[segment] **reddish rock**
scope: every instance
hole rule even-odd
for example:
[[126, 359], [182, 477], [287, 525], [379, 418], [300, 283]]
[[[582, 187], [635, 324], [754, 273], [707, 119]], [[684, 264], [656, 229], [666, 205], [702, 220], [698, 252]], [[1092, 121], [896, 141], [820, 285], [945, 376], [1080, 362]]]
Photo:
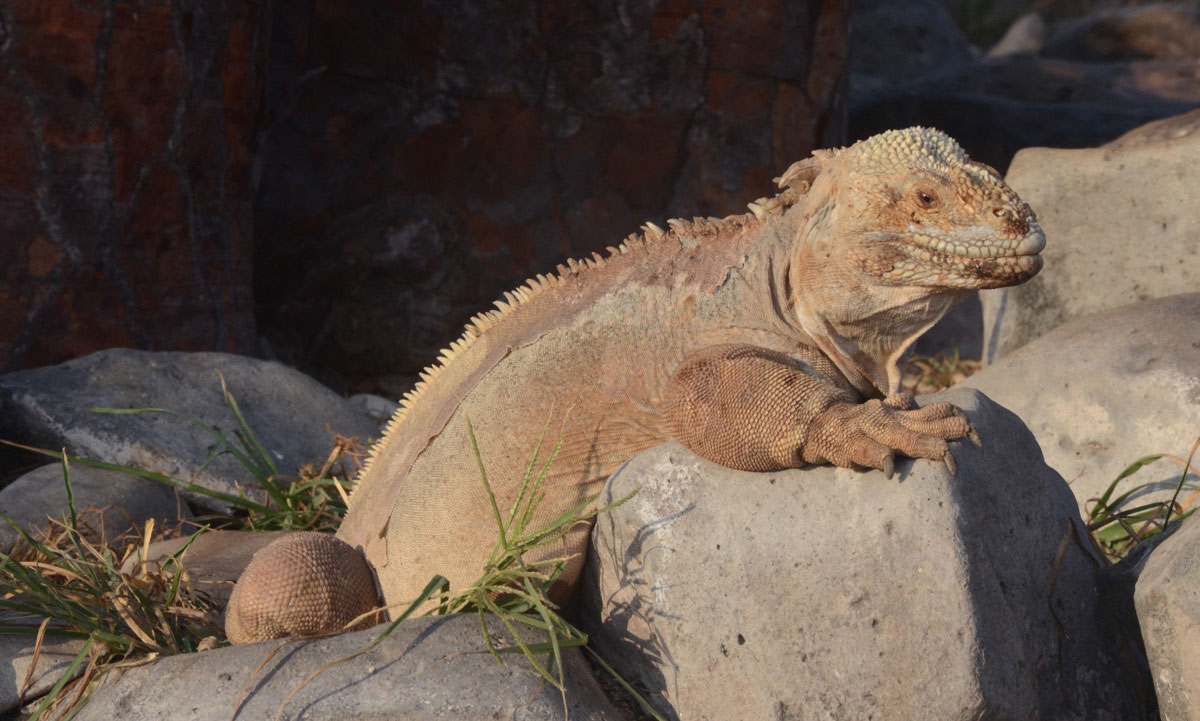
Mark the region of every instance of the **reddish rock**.
[[758, 3], [624, 3], [447, 2], [388, 6], [311, 0], [276, 7], [266, 87], [255, 232], [259, 324], [282, 356], [337, 387], [396, 395], [476, 311], [530, 275], [617, 242], [643, 222], [677, 216], [728, 214], [770, 191], [769, 179], [814, 148], [842, 141], [841, 85], [844, 74], [848, 4], [839, 0]]
[[49, 364], [111, 346], [252, 352], [256, 344], [251, 293], [251, 216], [250, 163], [256, 95], [252, 78], [261, 75], [250, 48], [261, 42], [262, 7], [254, 3], [133, 1], [14, 0], [6, 13], [1, 53], [6, 71], [0, 81], [0, 158], [0, 301], [0, 371]]

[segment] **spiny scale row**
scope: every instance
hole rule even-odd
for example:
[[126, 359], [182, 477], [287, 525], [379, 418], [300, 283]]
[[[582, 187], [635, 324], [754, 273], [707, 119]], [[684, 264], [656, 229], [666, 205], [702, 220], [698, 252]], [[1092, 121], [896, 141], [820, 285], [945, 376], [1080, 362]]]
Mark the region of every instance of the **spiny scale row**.
[[[462, 336], [450, 343], [449, 347], [441, 350], [435, 363], [422, 370], [419, 375], [420, 380], [399, 399], [399, 407], [386, 426], [383, 440], [374, 446], [361, 472], [366, 473], [399, 422], [422, 395], [427, 385], [432, 382], [453, 359], [467, 350], [474, 340], [496, 324], [514, 308], [527, 302], [546, 289], [567, 284], [567, 277], [577, 275], [584, 270], [603, 267], [611, 258], [625, 254], [636, 245], [646, 247], [652, 242], [660, 242], [669, 237], [669, 232], [652, 222], [645, 222], [640, 233], [632, 233], [616, 247], [608, 246], [608, 259], [595, 252], [581, 260], [571, 259], [557, 266], [557, 274], [538, 274], [513, 290], [505, 292], [500, 300], [494, 302], [496, 309], [479, 312], [469, 320]], [[667, 223], [672, 232], [677, 236], [716, 234], [726, 228], [743, 226], [749, 219], [749, 215], [741, 214], [718, 218], [671, 219]], [[798, 194], [793, 191], [786, 191], [776, 196], [758, 199], [749, 205], [753, 217], [760, 221], [780, 213], [795, 201]]]

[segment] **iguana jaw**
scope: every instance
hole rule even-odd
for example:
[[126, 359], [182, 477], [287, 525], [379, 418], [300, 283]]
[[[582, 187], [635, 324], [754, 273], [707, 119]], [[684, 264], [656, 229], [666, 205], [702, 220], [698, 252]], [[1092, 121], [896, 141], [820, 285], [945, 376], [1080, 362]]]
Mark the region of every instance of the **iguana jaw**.
[[986, 289], [1016, 285], [1034, 277], [1044, 265], [1039, 253], [1046, 246], [1044, 233], [1031, 214], [1021, 221], [1027, 232], [1020, 235], [1006, 235], [984, 225], [947, 232], [937, 228], [909, 227], [904, 234], [875, 233], [869, 239], [872, 244], [887, 245], [895, 249], [890, 268], [879, 275], [880, 282], [890, 285], [933, 288]]

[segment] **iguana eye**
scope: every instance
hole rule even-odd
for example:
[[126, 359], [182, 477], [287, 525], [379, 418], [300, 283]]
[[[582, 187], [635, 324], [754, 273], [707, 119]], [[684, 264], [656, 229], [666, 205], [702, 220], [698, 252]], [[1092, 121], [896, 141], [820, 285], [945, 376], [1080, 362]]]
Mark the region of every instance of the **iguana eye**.
[[939, 199], [933, 192], [923, 189], [917, 189], [914, 193], [914, 197], [917, 203], [921, 208], [928, 209], [936, 208], [939, 204]]

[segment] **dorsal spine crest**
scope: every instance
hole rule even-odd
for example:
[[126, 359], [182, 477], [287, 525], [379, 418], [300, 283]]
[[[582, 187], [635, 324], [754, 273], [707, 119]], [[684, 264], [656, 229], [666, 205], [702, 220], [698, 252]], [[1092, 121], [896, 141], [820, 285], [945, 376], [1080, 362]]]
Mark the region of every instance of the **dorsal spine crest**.
[[[582, 260], [571, 258], [557, 265], [556, 273], [536, 275], [514, 289], [503, 293], [494, 303], [497, 309], [481, 311], [469, 320], [462, 335], [439, 353], [436, 362], [419, 372], [420, 380], [400, 398], [398, 408], [386, 425], [383, 437], [388, 437], [424, 394], [426, 387], [436, 379], [447, 365], [470, 348], [477, 339], [506, 316], [548, 289], [566, 286], [573, 277], [604, 266], [610, 259], [627, 254], [636, 248], [636, 252], [648, 252], [655, 247], [684, 236], [700, 239], [717, 234], [727, 229], [739, 229], [749, 224], [765, 222], [770, 216], [778, 215], [795, 203], [807, 188], [797, 190], [793, 185], [774, 196], [759, 199], [749, 204], [749, 213], [731, 215], [724, 218], [708, 217], [689, 220], [678, 218], [667, 220], [668, 231], [649, 220], [641, 226], [641, 232], [633, 232], [617, 247], [608, 246], [608, 259], [595, 252]], [[381, 443], [376, 443], [359, 474], [365, 474], [380, 452]]]

